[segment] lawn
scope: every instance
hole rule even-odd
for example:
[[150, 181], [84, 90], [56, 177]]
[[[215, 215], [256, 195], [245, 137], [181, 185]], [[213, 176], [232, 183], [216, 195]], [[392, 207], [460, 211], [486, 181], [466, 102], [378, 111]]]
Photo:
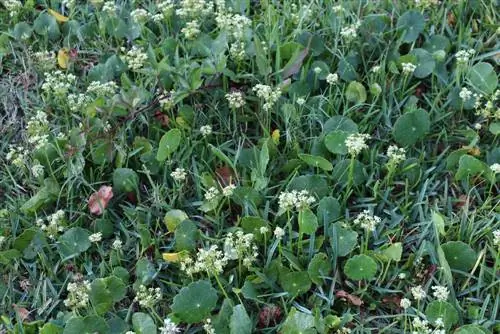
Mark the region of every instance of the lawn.
[[408, 333], [461, 334], [500, 333], [500, 173], [499, 2], [494, 0], [329, 1], [216, 0], [116, 1], [0, 0], [0, 333], [81, 334], [215, 333], [220, 334]]

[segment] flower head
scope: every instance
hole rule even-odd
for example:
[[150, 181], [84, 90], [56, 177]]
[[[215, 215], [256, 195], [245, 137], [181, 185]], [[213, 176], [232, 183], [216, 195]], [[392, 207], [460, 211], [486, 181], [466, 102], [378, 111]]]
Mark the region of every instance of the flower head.
[[171, 334], [180, 333], [181, 330], [179, 328], [170, 318], [165, 318], [163, 324], [163, 326], [159, 328], [160, 332], [160, 334]]
[[281, 228], [280, 227], [276, 227], [274, 231], [274, 235], [277, 239], [281, 240], [284, 235], [285, 235], [285, 231]]
[[175, 181], [180, 182], [184, 181], [186, 178], [187, 174], [184, 168], [177, 168], [172, 172], [171, 171], [170, 175]]
[[200, 132], [204, 138], [205, 137], [206, 137], [210, 135], [211, 133], [212, 135], [212, 127], [209, 125], [205, 125], [200, 127]]
[[412, 295], [415, 300], [419, 301], [423, 299], [427, 296], [426, 292], [423, 290], [421, 285], [417, 285], [419, 286], [412, 287], [411, 286], [410, 291]]
[[332, 85], [338, 82], [338, 74], [336, 73], [329, 73], [326, 78], [326, 80], [328, 84]]
[[375, 215], [372, 215], [369, 210], [365, 210], [357, 216], [354, 221], [354, 225], [359, 225], [363, 228], [369, 231], [374, 231], [377, 225], [381, 222], [381, 218]]
[[431, 288], [433, 291], [432, 295], [438, 300], [441, 301], [445, 301], [448, 299], [449, 291], [447, 287], [437, 285], [439, 286], [432, 286]]
[[412, 73], [415, 71], [416, 67], [417, 66], [411, 63], [402, 63], [401, 65], [403, 73], [407, 75], [413, 74]]
[[388, 148], [387, 152], [387, 156], [389, 159], [389, 163], [396, 165], [406, 160], [406, 150], [395, 145], [390, 145]]
[[88, 239], [89, 239], [90, 242], [92, 242], [96, 243], [101, 241], [102, 239], [102, 233], [100, 232], [96, 232], [98, 233], [91, 234]]
[[367, 149], [369, 147], [366, 143], [367, 140], [371, 138], [371, 136], [367, 134], [359, 133], [355, 133], [348, 136], [345, 141], [345, 144], [350, 155], [355, 156], [359, 154], [363, 149]]
[[411, 306], [411, 302], [410, 300], [406, 298], [402, 298], [400, 302], [400, 307], [401, 307], [406, 310], [407, 309]]

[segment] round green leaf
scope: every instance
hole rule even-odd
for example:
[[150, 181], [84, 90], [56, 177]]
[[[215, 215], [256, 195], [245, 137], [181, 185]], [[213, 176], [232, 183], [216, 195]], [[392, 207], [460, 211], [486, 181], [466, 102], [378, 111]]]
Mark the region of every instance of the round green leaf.
[[62, 258], [74, 257], [87, 250], [91, 246], [91, 242], [89, 240], [90, 233], [88, 230], [78, 227], [73, 227], [65, 232], [59, 239], [59, 251]]
[[248, 315], [243, 305], [240, 304], [233, 307], [233, 311], [230, 320], [230, 329], [231, 333], [246, 334], [252, 334], [253, 325], [252, 321]]
[[196, 323], [205, 319], [216, 306], [217, 298], [217, 292], [208, 281], [201, 280], [192, 283], [187, 286], [182, 288], [178, 294], [174, 298], [172, 306], [172, 312], [184, 322], [189, 323]]
[[140, 312], [137, 312], [132, 315], [132, 325], [134, 330], [136, 334], [145, 334], [156, 333], [157, 331], [156, 325], [155, 325], [154, 321], [149, 314], [144, 313]]
[[299, 231], [300, 234], [304, 234], [311, 235], [315, 233], [318, 227], [318, 223], [316, 215], [308, 208], [304, 209], [299, 211], [298, 219]]
[[[241, 228], [242, 226], [244, 232], [246, 233], [250, 233], [254, 234], [256, 240], [260, 241], [263, 240], [263, 235], [260, 231], [261, 228], [264, 227], [269, 229], [269, 223], [265, 220], [260, 217], [256, 216], [248, 216], [241, 218]], [[268, 237], [271, 233], [269, 232], [267, 233]]]
[[398, 19], [397, 26], [398, 30], [402, 31], [402, 41], [408, 43], [414, 42], [418, 37], [420, 33], [424, 30], [425, 22], [423, 15], [417, 11], [411, 10], [406, 12]]
[[320, 198], [326, 196], [330, 190], [326, 180], [318, 175], [303, 175], [294, 178], [289, 184], [288, 190], [296, 190], [298, 191], [303, 190], [307, 190], [311, 194], [315, 195]]
[[477, 259], [477, 255], [475, 251], [467, 244], [461, 241], [451, 241], [446, 243], [441, 246], [444, 253], [447, 261], [451, 268], [456, 270], [467, 271], [471, 269], [474, 265]]
[[70, 334], [79, 333], [84, 334], [105, 333], [109, 333], [109, 327], [103, 318], [95, 315], [83, 317], [79, 317], [73, 316], [68, 320], [64, 329], [63, 334]]
[[492, 134], [496, 136], [500, 134], [500, 122], [492, 122], [489, 126], [489, 130]]
[[181, 131], [178, 129], [172, 129], [163, 135], [160, 141], [156, 159], [161, 162], [164, 161], [179, 147], [181, 138]]
[[322, 224], [330, 223], [334, 221], [341, 216], [341, 209], [339, 201], [335, 198], [328, 196], [330, 197], [325, 197], [320, 200], [317, 210], [317, 214], [319, 223]]
[[96, 140], [92, 147], [91, 154], [93, 162], [98, 165], [106, 164], [111, 162], [116, 152], [113, 143], [103, 139], [98, 139], [100, 140]]
[[448, 38], [442, 35], [431, 35], [426, 41], [423, 46], [425, 50], [432, 54], [433, 53], [437, 51], [443, 50], [446, 52], [448, 52], [450, 48], [450, 42]]
[[474, 176], [482, 174], [491, 174], [489, 167], [485, 163], [470, 155], [465, 154], [460, 157], [457, 171], [454, 177], [458, 180], [462, 180], [468, 178], [466, 177]]
[[318, 285], [323, 284], [323, 277], [328, 276], [332, 268], [330, 260], [325, 253], [317, 253], [312, 259], [308, 267], [308, 273], [310, 278], [312, 282]]
[[345, 95], [347, 100], [356, 104], [364, 103], [367, 99], [367, 95], [365, 87], [360, 83], [356, 81], [351, 81], [353, 82], [350, 82], [346, 90]]
[[498, 84], [498, 80], [497, 73], [491, 64], [485, 62], [481, 62], [474, 65], [469, 71], [467, 78], [472, 86], [477, 90], [483, 93], [488, 94], [492, 94], [496, 89]]
[[14, 27], [12, 34], [16, 40], [28, 39], [30, 37], [31, 37], [33, 29], [31, 27], [28, 23], [24, 22], [18, 22]]
[[364, 279], [369, 280], [375, 277], [377, 270], [377, 265], [376, 261], [369, 256], [361, 254], [349, 258], [345, 264], [344, 268], [344, 272], [347, 277], [353, 280], [362, 280]]
[[345, 142], [351, 133], [346, 132], [341, 130], [335, 130], [337, 131], [330, 132], [326, 137], [325, 135], [324, 143], [327, 149], [331, 152], [335, 154], [347, 154], [347, 148]]
[[188, 220], [183, 220], [175, 230], [174, 234], [175, 240], [175, 247], [176, 251], [181, 251], [185, 250], [190, 251], [196, 249], [196, 241], [198, 240], [199, 232], [197, 226], [192, 221]]
[[424, 78], [431, 74], [435, 67], [435, 61], [433, 57], [430, 53], [425, 50], [420, 48], [416, 48], [411, 51], [410, 54], [416, 56], [416, 68], [413, 74], [416, 78]]
[[176, 209], [174, 209], [167, 212], [164, 217], [164, 223], [166, 224], [168, 231], [173, 232], [181, 222], [189, 218], [187, 214], [184, 211]]
[[303, 161], [309, 165], [326, 171], [330, 171], [334, 168], [330, 161], [320, 156], [315, 156], [307, 154], [298, 154], [298, 157]]
[[430, 130], [430, 120], [429, 116], [427, 112], [421, 109], [418, 109], [405, 113], [398, 118], [394, 125], [393, 134], [396, 141], [403, 146], [407, 146], [415, 144], [419, 140], [423, 138]]
[[111, 276], [106, 278], [98, 278], [93, 281], [91, 285], [90, 298], [95, 309], [97, 313], [101, 315], [105, 313], [110, 310], [114, 303], [119, 301], [125, 297], [126, 293], [126, 287], [122, 280], [115, 276]]
[[311, 286], [311, 281], [309, 277], [308, 272], [303, 271], [301, 272], [291, 272], [281, 275], [280, 279], [280, 283], [283, 289], [284, 290], [294, 297], [307, 292]]
[[113, 176], [113, 187], [119, 192], [130, 192], [134, 191], [138, 188], [139, 182], [139, 178], [137, 174], [134, 170], [127, 168], [119, 168], [114, 171]]
[[438, 301], [436, 300], [427, 305], [425, 312], [427, 319], [430, 323], [434, 323], [439, 317], [442, 320], [446, 329], [450, 329], [452, 325], [456, 324], [459, 320], [457, 311], [454, 306], [447, 302], [443, 301]]
[[470, 325], [466, 325], [459, 328], [453, 333], [455, 334], [488, 334], [489, 332], [483, 328], [477, 325], [476, 325], [468, 324]]
[[348, 133], [355, 133], [359, 132], [357, 124], [348, 117], [339, 115], [336, 115], [327, 120], [323, 126], [323, 134], [327, 134], [333, 131], [340, 130], [344, 131]]
[[280, 332], [283, 334], [303, 334], [318, 333], [314, 329], [315, 323], [315, 319], [313, 315], [297, 311], [297, 308], [292, 308], [287, 317], [282, 327]]

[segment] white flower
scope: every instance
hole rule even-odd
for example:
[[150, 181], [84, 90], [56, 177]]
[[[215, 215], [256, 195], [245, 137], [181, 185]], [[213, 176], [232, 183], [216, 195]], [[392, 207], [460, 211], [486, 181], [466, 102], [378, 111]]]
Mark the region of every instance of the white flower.
[[432, 295], [438, 300], [441, 301], [446, 301], [448, 298], [449, 292], [447, 287], [443, 286], [432, 286], [431, 288], [433, 291]]
[[415, 333], [415, 334], [422, 333], [431, 333], [431, 331], [428, 326], [429, 325], [428, 322], [417, 317], [415, 317], [412, 322], [413, 329], [417, 331], [412, 332], [412, 334]]
[[102, 239], [102, 233], [100, 232], [96, 232], [98, 233], [91, 234], [88, 239], [89, 239], [90, 242], [94, 242], [96, 243], [101, 241]]
[[229, 51], [230, 58], [234, 61], [237, 62], [242, 62], [246, 57], [247, 56], [245, 42], [241, 41], [237, 41], [232, 43], [231, 43]]
[[126, 334], [137, 334], [133, 331], [128, 331], [126, 332], [124, 333]]
[[365, 210], [357, 216], [354, 221], [354, 225], [359, 225], [363, 228], [370, 231], [374, 231], [377, 225], [381, 222], [381, 218], [377, 216], [371, 214], [369, 210]]
[[64, 302], [65, 306], [69, 308], [74, 309], [86, 307], [89, 301], [89, 293], [91, 289], [89, 281], [85, 281], [79, 282], [73, 282], [69, 283], [67, 287], [68, 295]]
[[265, 226], [261, 226], [263, 227], [260, 227], [259, 232], [262, 234], [267, 234], [265, 233], [269, 232], [269, 228]]
[[301, 97], [296, 100], [297, 104], [301, 106], [305, 104], [306, 103], [306, 99]]
[[408, 308], [411, 306], [411, 302], [410, 300], [406, 298], [402, 298], [400, 302], [400, 307], [401, 307], [406, 310]]
[[404, 148], [400, 148], [395, 145], [391, 145], [388, 147], [387, 154], [388, 159], [389, 157], [389, 162], [395, 165], [396, 165], [406, 160], [406, 151]]
[[411, 63], [403, 63], [401, 64], [403, 73], [408, 75], [413, 73], [415, 71], [416, 67], [417, 66]]
[[176, 168], [172, 173], [171, 171], [170, 175], [175, 181], [180, 182], [184, 181], [186, 179], [187, 173], [186, 173], [184, 168]]
[[117, 9], [114, 1], [107, 1], [103, 4], [102, 11], [102, 12], [109, 16], [115, 16], [116, 14], [116, 9]]
[[322, 71], [323, 70], [319, 67], [315, 67], [313, 70], [316, 75], [320, 74]]
[[495, 163], [491, 165], [490, 168], [491, 171], [496, 174], [500, 173], [500, 165], [499, 163]]
[[53, 240], [57, 237], [58, 233], [63, 232], [65, 229], [64, 225], [65, 219], [65, 214], [63, 210], [59, 210], [47, 217], [48, 224], [44, 223], [43, 219], [38, 219], [35, 224], [40, 227], [40, 228], [49, 238]]
[[315, 202], [315, 198], [309, 194], [307, 190], [298, 191], [294, 190], [290, 192], [281, 192], [278, 198], [279, 202], [279, 211], [282, 212], [290, 211], [294, 208], [297, 210], [301, 210], [308, 207]]
[[186, 257], [181, 260], [181, 270], [186, 272], [188, 275], [192, 275], [198, 273], [204, 272], [212, 275], [216, 275], [220, 274], [224, 271], [224, 267], [227, 265], [228, 259], [221, 250], [220, 251], [217, 245], [213, 245], [208, 249], [199, 249], [195, 257], [195, 262], [191, 257]]
[[204, 136], [202, 137], [206, 137], [210, 135], [211, 133], [212, 135], [212, 127], [209, 125], [205, 125], [200, 127], [200, 133]]
[[351, 40], [357, 37], [357, 30], [360, 26], [361, 23], [359, 21], [349, 26], [345, 27], [341, 29], [340, 35], [347, 40]]
[[468, 101], [472, 96], [473, 93], [465, 87], [463, 87], [460, 92], [459, 95], [459, 96], [462, 100], [464, 102]]
[[245, 101], [243, 95], [240, 91], [234, 91], [232, 92], [225, 95], [225, 96], [229, 104], [230, 108], [237, 109], [238, 109], [244, 106], [245, 105]]
[[121, 250], [123, 246], [123, 244], [121, 240], [119, 239], [115, 239], [112, 244], [112, 248], [116, 250]]
[[114, 94], [118, 87], [116, 83], [114, 81], [110, 81], [103, 83], [102, 83], [98, 81], [92, 81], [87, 88], [87, 93], [95, 94], [97, 96], [109, 96]]
[[346, 138], [345, 143], [347, 147], [348, 153], [353, 156], [358, 155], [363, 149], [367, 149], [369, 145], [365, 144], [366, 140], [370, 139], [370, 135], [366, 134], [359, 133], [355, 133], [350, 135]]
[[326, 80], [328, 84], [332, 85], [338, 82], [338, 74], [336, 73], [329, 73], [326, 78]]
[[44, 166], [43, 166], [39, 164], [36, 164], [31, 167], [31, 171], [34, 177], [37, 178], [44, 175]]
[[282, 238], [285, 234], [285, 233], [284, 229], [280, 228], [281, 227], [276, 227], [274, 231], [274, 235], [277, 239], [281, 240]]
[[185, 19], [190, 18], [201, 18], [210, 15], [213, 11], [214, 4], [212, 1], [198, 0], [180, 0], [180, 8], [176, 10], [176, 14]]
[[68, 92], [74, 85], [76, 81], [76, 76], [70, 73], [66, 74], [59, 70], [53, 72], [48, 72], [44, 73], [45, 80], [41, 87], [43, 91], [47, 93], [51, 93], [58, 97], [62, 97], [66, 96]]
[[216, 334], [215, 329], [213, 327], [211, 323], [211, 319], [209, 318], [204, 321], [203, 329], [205, 330], [206, 334]]
[[215, 200], [220, 194], [219, 190], [215, 187], [210, 187], [206, 192], [204, 195], [205, 200], [210, 202], [211, 201]]
[[3, 3], [6, 9], [6, 12], [9, 12], [10, 17], [13, 17], [17, 15], [19, 10], [23, 7], [23, 4], [18, 0], [4, 0]]
[[417, 285], [419, 286], [412, 287], [411, 286], [410, 291], [412, 295], [415, 300], [419, 301], [423, 299], [427, 296], [426, 292], [423, 290], [421, 285]]
[[303, 190], [301, 191], [296, 193], [296, 202], [295, 206], [297, 210], [301, 210], [307, 208], [317, 200], [315, 199], [313, 195], [312, 197], [307, 190]]
[[276, 87], [274, 90], [271, 86], [260, 84], [258, 84], [253, 87], [253, 91], [257, 93], [255, 94], [260, 98], [264, 100], [263, 109], [266, 111], [270, 110], [278, 100], [281, 95], [281, 91], [279, 87]]
[[230, 184], [222, 189], [222, 192], [223, 196], [228, 197], [232, 196], [236, 187], [234, 184]]
[[444, 323], [442, 318], [440, 317], [436, 319], [434, 323], [435, 326], [439, 328], [440, 328], [444, 327]]
[[402, 280], [406, 278], [406, 273], [399, 273], [398, 276], [398, 278]]
[[159, 328], [160, 332], [160, 334], [171, 334], [180, 333], [180, 330], [175, 323], [172, 322], [170, 318], [165, 318], [163, 324], [163, 326]]
[[225, 238], [224, 245], [224, 255], [225, 259], [230, 260], [236, 260], [238, 259], [242, 261], [243, 265], [249, 268], [258, 256], [258, 249], [254, 242], [254, 235], [250, 233], [246, 234], [242, 231], [238, 231], [235, 233], [228, 233]]
[[493, 241], [494, 245], [499, 246], [500, 246], [500, 229], [496, 229], [498, 230], [493, 231], [493, 237], [494, 235]]
[[376, 65], [371, 68], [371, 72], [375, 73], [379, 73], [381, 69], [381, 66], [380, 65]]
[[72, 93], [67, 95], [67, 102], [71, 111], [76, 112], [83, 112], [87, 106], [88, 105], [92, 102], [92, 98], [91, 97], [83, 93], [73, 94]]
[[223, 31], [227, 31], [234, 39], [239, 41], [243, 39], [245, 35], [245, 31], [251, 26], [252, 21], [245, 16], [238, 14], [228, 13], [230, 12], [219, 11], [215, 19], [217, 24], [218, 28]]
[[473, 49], [470, 49], [466, 50], [462, 50], [458, 51], [455, 55], [456, 60], [459, 65], [466, 65], [469, 61], [471, 57], [475, 54], [475, 50]]
[[140, 23], [144, 22], [148, 19], [149, 15], [149, 13], [145, 10], [141, 8], [139, 8], [134, 10], [129, 14], [134, 22]]
[[482, 126], [480, 123], [476, 123], [473, 125], [474, 129], [479, 130], [477, 131], [481, 130]]
[[155, 304], [161, 300], [162, 296], [161, 289], [159, 288], [147, 288], [143, 285], [139, 285], [139, 290], [136, 294], [134, 301], [139, 303], [139, 305], [144, 307], [146, 308], [150, 308], [154, 307]]
[[195, 39], [201, 31], [200, 28], [200, 24], [197, 20], [193, 20], [188, 22], [187, 22], [185, 27], [181, 29], [181, 33], [184, 34], [184, 37], [189, 40]]
[[[139, 47], [135, 46], [134, 46], [128, 51], [127, 51], [124, 57], [124, 61], [128, 64], [128, 68], [131, 70], [136, 71], [142, 68], [145, 64], [148, 58], [147, 54], [140, 49]], [[123, 52], [126, 50], [122, 46], [121, 51]]]

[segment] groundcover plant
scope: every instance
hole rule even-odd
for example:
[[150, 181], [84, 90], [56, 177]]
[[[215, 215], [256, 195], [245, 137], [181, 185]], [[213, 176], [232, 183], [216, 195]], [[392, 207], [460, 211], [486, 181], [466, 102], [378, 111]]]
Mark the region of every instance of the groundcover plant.
[[215, 333], [220, 334], [289, 333], [499, 333], [500, 255], [499, 184], [500, 175], [498, 66], [500, 59], [498, 2], [493, 0], [314, 1], [228, 0], [103, 1], [0, 0], [0, 333], [128, 333]]

